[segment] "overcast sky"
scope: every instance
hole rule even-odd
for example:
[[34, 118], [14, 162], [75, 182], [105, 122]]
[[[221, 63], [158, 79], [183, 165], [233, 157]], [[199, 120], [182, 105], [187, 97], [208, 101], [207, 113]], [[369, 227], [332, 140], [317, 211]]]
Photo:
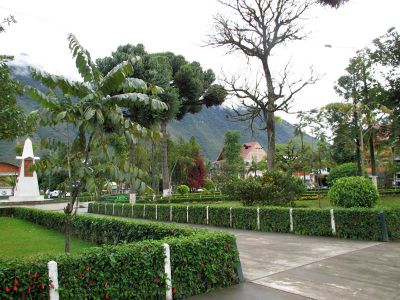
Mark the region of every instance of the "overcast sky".
[[[11, 14], [15, 16], [18, 22], [7, 29], [0, 39], [0, 53], [14, 55], [17, 62], [25, 62], [42, 68], [50, 72], [74, 78], [79, 78], [69, 52], [66, 38], [68, 33], [74, 33], [82, 45], [89, 50], [94, 58], [110, 55], [119, 45], [129, 43], [143, 43], [148, 52], [170, 51], [183, 55], [189, 60], [198, 60], [204, 68], [212, 68], [218, 76], [246, 72], [246, 59], [239, 55], [226, 55], [223, 49], [203, 47], [207, 35], [213, 31], [212, 20], [214, 14], [227, 12], [214, 0], [181, 0], [81, 1], [2, 0], [0, 4], [0, 19]], [[354, 55], [355, 51], [368, 45], [373, 39], [382, 35], [391, 27], [400, 28], [400, 0], [352, 0], [338, 10], [319, 7], [312, 11], [312, 18], [307, 21], [306, 28], [312, 33], [306, 41], [289, 43], [286, 48], [276, 51], [273, 58], [276, 71], [290, 58], [293, 78], [305, 75], [311, 65], [323, 77], [317, 84], [308, 87], [297, 97], [293, 110], [303, 110], [321, 106], [327, 103], [340, 100], [333, 90], [335, 80], [343, 74], [350, 58]], [[287, 121], [295, 122], [295, 115], [282, 115]], [[325, 48], [325, 44], [330, 44], [333, 48]], [[256, 65], [251, 69], [254, 75]]]

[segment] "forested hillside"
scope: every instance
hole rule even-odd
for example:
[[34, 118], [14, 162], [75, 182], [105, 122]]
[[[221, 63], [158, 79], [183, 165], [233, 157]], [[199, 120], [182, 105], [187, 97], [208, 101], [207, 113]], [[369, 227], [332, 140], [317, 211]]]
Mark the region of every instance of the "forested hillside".
[[[203, 153], [209, 160], [214, 160], [222, 148], [224, 135], [225, 132], [231, 130], [237, 130], [241, 132], [241, 138], [242, 142], [257, 140], [265, 147], [266, 145], [266, 133], [259, 131], [252, 134], [246, 123], [238, 122], [233, 122], [228, 117], [232, 111], [228, 108], [224, 107], [213, 107], [211, 108], [205, 108], [199, 113], [194, 115], [188, 114], [183, 120], [177, 121], [172, 121], [169, 126], [169, 132], [173, 140], [182, 135], [187, 140], [193, 135], [200, 145]], [[32, 85], [44, 91], [44, 87], [39, 83], [31, 79], [27, 66], [12, 66], [12, 72], [14, 77], [24, 84], [28, 85]], [[276, 125], [276, 133], [277, 143], [287, 143], [293, 136], [293, 125], [283, 120]], [[15, 163], [15, 142], [0, 141], [0, 161]], [[37, 143], [42, 137], [63, 136], [63, 128], [57, 128], [57, 130], [50, 128], [40, 128], [33, 137], [33, 141]], [[35, 102], [27, 97], [21, 97], [18, 101], [21, 106], [28, 112], [39, 109], [39, 105]]]

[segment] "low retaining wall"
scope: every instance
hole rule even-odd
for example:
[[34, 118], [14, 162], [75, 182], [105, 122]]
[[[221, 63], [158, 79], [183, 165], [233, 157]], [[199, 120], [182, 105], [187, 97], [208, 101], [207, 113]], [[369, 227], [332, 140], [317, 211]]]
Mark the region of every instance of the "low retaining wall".
[[[0, 299], [73, 299], [179, 299], [238, 283], [240, 266], [234, 235], [212, 232], [170, 225], [86, 215], [74, 217], [72, 221], [74, 235], [82, 239], [103, 245], [99, 247], [88, 248], [83, 254], [67, 256], [63, 255], [42, 256], [32, 259], [0, 260]], [[23, 208], [0, 208], [0, 216], [5, 216], [21, 218], [52, 229], [64, 231], [65, 217], [63, 213]]]
[[89, 204], [89, 212], [92, 213], [144, 219], [208, 225], [269, 232], [278, 232], [320, 236], [333, 236], [341, 238], [368, 240], [387, 240], [400, 238], [400, 209], [395, 209], [382, 211], [377, 209], [358, 208], [346, 209], [315, 209], [268, 207], [240, 207], [193, 205], [152, 205], [110, 204], [97, 202]]

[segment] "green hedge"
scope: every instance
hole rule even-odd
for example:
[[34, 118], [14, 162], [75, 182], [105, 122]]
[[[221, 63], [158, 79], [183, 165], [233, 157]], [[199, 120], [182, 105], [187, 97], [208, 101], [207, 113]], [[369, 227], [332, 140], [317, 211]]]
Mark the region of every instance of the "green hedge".
[[[335, 225], [336, 231], [335, 236], [342, 238], [368, 240], [382, 240], [382, 230], [380, 216], [380, 210], [376, 209], [358, 208], [345, 209], [343, 208], [338, 208], [334, 210]], [[208, 206], [208, 210], [209, 216], [208, 225], [224, 227], [232, 227], [237, 229], [258, 230], [257, 217], [257, 208], [250, 207]], [[293, 233], [303, 235], [326, 236], [333, 236], [330, 209], [316, 209], [292, 208], [293, 226]], [[186, 213], [189, 208], [189, 223], [196, 224], [207, 224], [207, 205], [193, 205], [187, 206], [174, 204], [172, 205], [157, 205], [158, 216], [158, 220], [163, 221], [170, 221], [170, 210], [172, 206], [172, 221], [183, 223], [187, 223]], [[274, 207], [261, 207], [259, 210], [259, 230], [267, 232], [278, 232], [287, 233], [291, 232], [290, 227], [290, 208]], [[386, 221], [390, 236], [394, 239], [400, 239], [400, 209], [391, 209], [385, 211], [386, 215]], [[89, 212], [98, 213], [103, 210], [96, 204], [89, 204]], [[155, 210], [156, 205], [146, 205], [146, 212], [151, 208]], [[143, 206], [134, 205], [135, 209], [142, 209], [143, 213]], [[155, 221], [155, 218], [147, 218]]]
[[[58, 265], [60, 299], [140, 299], [165, 299], [165, 289], [164, 256], [163, 243], [169, 243], [171, 254], [172, 282], [175, 299], [181, 299], [195, 294], [207, 292], [216, 288], [225, 287], [238, 282], [235, 266], [238, 262], [238, 253], [235, 247], [235, 239], [233, 235], [179, 226], [86, 215], [80, 215], [73, 218], [72, 222], [74, 235], [103, 246], [87, 248], [82, 255], [56, 255], [5, 261], [0, 260], [0, 299], [48, 299], [50, 282], [47, 277], [47, 262], [54, 259]], [[0, 209], [0, 216], [11, 216], [24, 219], [46, 227], [58, 230], [64, 230], [64, 213], [22, 208]], [[127, 204], [122, 212], [122, 205], [115, 205], [114, 213], [126, 215]], [[104, 205], [91, 204], [91, 210], [96, 209], [105, 212]]]

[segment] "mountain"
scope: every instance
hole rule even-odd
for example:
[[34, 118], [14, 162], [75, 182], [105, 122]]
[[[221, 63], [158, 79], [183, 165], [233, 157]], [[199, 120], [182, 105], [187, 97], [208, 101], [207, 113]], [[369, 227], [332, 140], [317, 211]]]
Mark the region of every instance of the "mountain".
[[[223, 107], [213, 107], [211, 108], [205, 108], [199, 113], [186, 115], [184, 119], [170, 122], [168, 130], [172, 138], [176, 139], [181, 136], [186, 139], [188, 139], [193, 136], [201, 146], [202, 152], [209, 160], [214, 161], [222, 149], [225, 132], [231, 130], [237, 130], [241, 132], [241, 142], [258, 141], [263, 147], [267, 147], [267, 139], [265, 131], [257, 131], [253, 133], [249, 129], [246, 123], [240, 122], [233, 122], [228, 117], [232, 112], [229, 108]], [[26, 85], [34, 86], [44, 92], [45, 87], [30, 77], [27, 66], [20, 66], [14, 65], [10, 67], [14, 78]], [[284, 120], [276, 123], [276, 143], [287, 143], [293, 136], [293, 125]], [[6, 141], [0, 141], [0, 161], [12, 163], [16, 163], [15, 156], [15, 145], [17, 141], [12, 142]], [[32, 137], [34, 144], [39, 142], [41, 138], [50, 137], [55, 137], [62, 138], [64, 130], [60, 127], [56, 129], [52, 128], [39, 128], [36, 134]], [[18, 99], [18, 103], [23, 107], [26, 112], [40, 109], [39, 104], [25, 96]], [[306, 135], [305, 141], [311, 141], [310, 137]], [[23, 143], [23, 139], [20, 139], [19, 143]]]

